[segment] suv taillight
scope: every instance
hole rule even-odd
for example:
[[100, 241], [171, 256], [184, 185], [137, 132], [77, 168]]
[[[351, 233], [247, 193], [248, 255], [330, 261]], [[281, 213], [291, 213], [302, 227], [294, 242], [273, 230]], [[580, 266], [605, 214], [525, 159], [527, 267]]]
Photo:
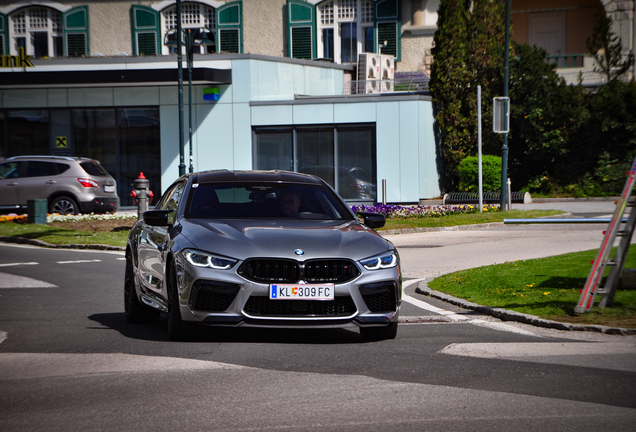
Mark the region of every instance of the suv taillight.
[[99, 187], [98, 183], [93, 180], [84, 178], [78, 178], [77, 180], [80, 182], [83, 187], [88, 188], [93, 187], [97, 188]]

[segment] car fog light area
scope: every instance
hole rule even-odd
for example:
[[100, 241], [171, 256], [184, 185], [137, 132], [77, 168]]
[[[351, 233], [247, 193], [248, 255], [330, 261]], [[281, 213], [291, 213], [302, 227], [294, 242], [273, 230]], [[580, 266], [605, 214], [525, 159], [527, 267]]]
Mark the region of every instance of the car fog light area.
[[359, 262], [368, 270], [373, 270], [391, 268], [397, 266], [397, 255], [392, 251], [387, 253], [386, 253], [362, 260]]
[[187, 261], [194, 266], [199, 267], [205, 267], [222, 270], [231, 268], [236, 262], [236, 260], [217, 256], [205, 252], [189, 249], [187, 249], [182, 252]]

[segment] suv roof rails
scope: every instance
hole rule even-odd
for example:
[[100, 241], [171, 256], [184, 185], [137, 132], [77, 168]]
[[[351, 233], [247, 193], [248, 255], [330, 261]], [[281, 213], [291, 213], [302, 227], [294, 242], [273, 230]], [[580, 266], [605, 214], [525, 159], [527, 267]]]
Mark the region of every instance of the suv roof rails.
[[39, 158], [54, 159], [58, 159], [72, 161], [85, 160], [89, 161], [93, 159], [81, 157], [62, 156], [50, 155], [25, 155], [23, 156], [14, 156], [7, 159], [8, 160], [20, 159]]

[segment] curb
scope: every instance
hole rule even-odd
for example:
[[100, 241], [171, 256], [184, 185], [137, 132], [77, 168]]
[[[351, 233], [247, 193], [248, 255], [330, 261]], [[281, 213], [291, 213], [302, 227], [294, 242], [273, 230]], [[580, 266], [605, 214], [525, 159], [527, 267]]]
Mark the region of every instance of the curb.
[[636, 335], [636, 329], [629, 329], [596, 325], [586, 325], [565, 323], [543, 319], [535, 316], [501, 308], [496, 308], [484, 306], [461, 299], [452, 296], [429, 288], [426, 282], [421, 282], [415, 290], [416, 293], [431, 297], [442, 301], [500, 319], [503, 321], [513, 321], [540, 327], [569, 331], [585, 331], [616, 335]]
[[[469, 225], [465, 225], [442, 227], [430, 227], [410, 228], [386, 230], [381, 230], [377, 231], [380, 235], [387, 234], [385, 235], [408, 234], [426, 232], [455, 231], [462, 231], [486, 228], [491, 228], [505, 226], [504, 222], [492, 222], [490, 223], [486, 223]], [[557, 215], [538, 217], [537, 219], [546, 218], [544, 219], [553, 218], [557, 219], [566, 218], [570, 218], [573, 216], [572, 212], [565, 212]]]
[[381, 235], [385, 234], [389, 235], [400, 234], [406, 234], [426, 232], [453, 231], [461, 231], [477, 229], [484, 228], [489, 228], [505, 226], [503, 222], [492, 222], [490, 223], [477, 224], [469, 225], [465, 225], [442, 227], [431, 227], [409, 228], [400, 229], [384, 230], [376, 231]]
[[25, 244], [49, 248], [64, 249], [72, 249], [95, 250], [121, 251], [125, 251], [125, 247], [96, 244], [66, 244], [58, 245], [52, 244], [39, 240], [20, 237], [0, 236], [0, 242], [10, 243]]

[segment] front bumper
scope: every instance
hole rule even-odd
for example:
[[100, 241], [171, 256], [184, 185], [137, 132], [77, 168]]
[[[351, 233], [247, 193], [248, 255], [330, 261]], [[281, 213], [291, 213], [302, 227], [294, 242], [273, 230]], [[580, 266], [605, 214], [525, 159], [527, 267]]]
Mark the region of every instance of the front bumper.
[[183, 320], [216, 326], [279, 328], [349, 328], [383, 326], [397, 321], [401, 303], [401, 276], [399, 267], [373, 271], [364, 271], [352, 281], [335, 285], [335, 299], [323, 301], [319, 300], [269, 300], [269, 284], [249, 281], [232, 271], [195, 268], [186, 265], [179, 276], [179, 287], [180, 309]]

